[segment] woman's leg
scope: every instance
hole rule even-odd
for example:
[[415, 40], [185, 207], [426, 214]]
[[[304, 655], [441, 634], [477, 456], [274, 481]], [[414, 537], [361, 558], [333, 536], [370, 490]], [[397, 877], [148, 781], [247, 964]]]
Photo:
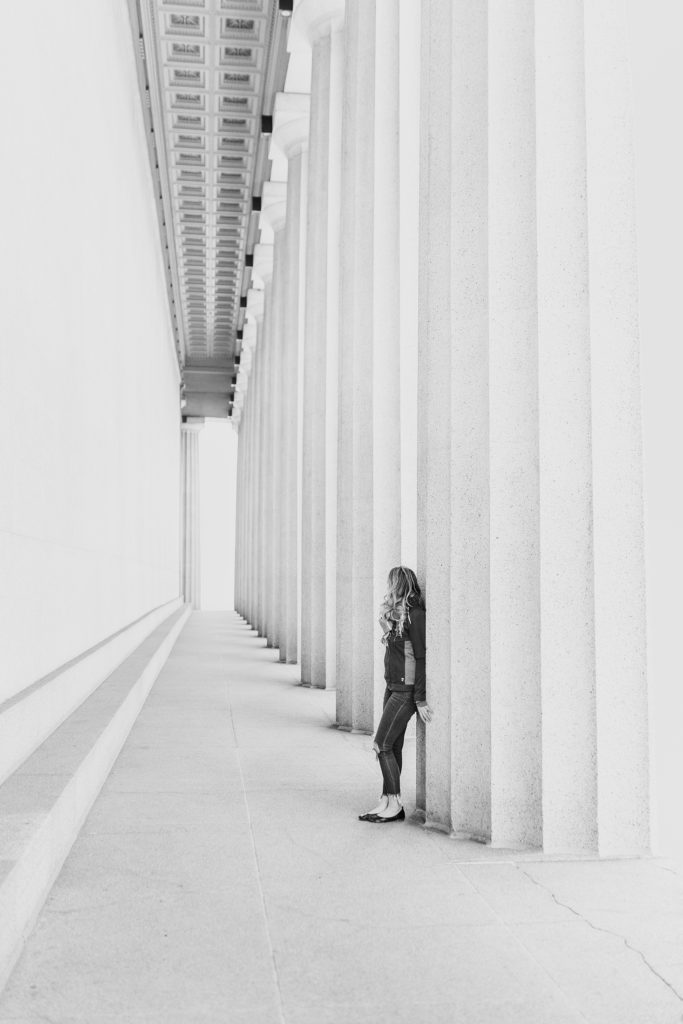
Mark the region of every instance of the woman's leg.
[[[381, 797], [378, 804], [365, 814], [378, 814], [386, 810], [389, 801], [386, 792], [386, 787], [384, 784]], [[385, 690], [383, 702], [383, 708], [384, 710], [391, 695], [391, 692], [388, 687]], [[378, 758], [378, 752], [376, 742], [375, 745], [375, 753]]]
[[409, 721], [415, 711], [415, 706], [412, 694], [392, 693], [386, 703], [375, 737], [375, 745], [384, 781], [384, 790], [388, 798], [388, 805], [384, 812], [375, 812], [384, 816], [392, 816], [400, 810], [400, 776], [402, 764], [402, 748], [406, 729]]
[[402, 771], [402, 753], [406, 729], [401, 733], [397, 738], [392, 749], [397, 763], [399, 774], [400, 775]]

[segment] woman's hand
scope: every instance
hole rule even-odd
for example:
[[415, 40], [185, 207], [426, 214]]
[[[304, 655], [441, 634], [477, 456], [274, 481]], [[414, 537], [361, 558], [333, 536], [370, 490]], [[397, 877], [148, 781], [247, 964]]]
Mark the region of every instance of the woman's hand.
[[427, 723], [431, 721], [433, 713], [429, 705], [422, 705], [416, 707], [419, 715], [423, 722]]

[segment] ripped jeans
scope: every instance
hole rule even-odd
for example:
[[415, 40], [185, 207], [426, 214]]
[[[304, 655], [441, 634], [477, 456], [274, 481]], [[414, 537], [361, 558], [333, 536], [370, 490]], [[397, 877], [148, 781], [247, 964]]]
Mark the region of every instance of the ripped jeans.
[[411, 717], [417, 711], [412, 690], [405, 692], [394, 692], [387, 687], [385, 691], [383, 711], [375, 737], [374, 748], [378, 758], [384, 781], [383, 795], [400, 795], [400, 775], [402, 767], [402, 751], [406, 729]]

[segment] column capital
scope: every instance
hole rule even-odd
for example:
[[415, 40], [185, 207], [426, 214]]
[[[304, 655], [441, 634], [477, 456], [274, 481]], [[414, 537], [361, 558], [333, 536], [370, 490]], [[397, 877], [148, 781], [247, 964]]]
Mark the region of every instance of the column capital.
[[346, 0], [300, 0], [294, 11], [292, 19], [292, 28], [312, 47], [317, 40], [344, 27]]
[[247, 320], [244, 327], [243, 346], [248, 337], [252, 337], [255, 344], [256, 323], [260, 323], [262, 319], [264, 310], [264, 293], [263, 289], [250, 288], [247, 293]]
[[[238, 376], [238, 385], [240, 381], [240, 377], [249, 378], [252, 365], [253, 355], [253, 344], [251, 344], [246, 347], [243, 345], [241, 352], [241, 357], [240, 368]], [[244, 389], [246, 390], [246, 384]]]
[[245, 324], [244, 335], [242, 341], [240, 369], [246, 366], [247, 369], [250, 369], [253, 356], [253, 352], [256, 347], [257, 341], [257, 331], [256, 324], [253, 322], [249, 324]]
[[253, 275], [261, 280], [265, 285], [269, 283], [272, 277], [273, 270], [274, 248], [272, 244], [259, 243], [254, 246]]
[[186, 417], [181, 424], [181, 430], [188, 433], [198, 433], [203, 427], [205, 421], [203, 417]]
[[273, 129], [271, 150], [274, 148], [278, 150], [289, 160], [298, 155], [307, 148], [308, 143], [310, 120], [310, 94], [304, 93], [289, 93], [281, 92], [276, 94], [273, 112]]
[[275, 181], [269, 181], [264, 183], [262, 190], [261, 203], [261, 213], [259, 223], [261, 229], [266, 224], [275, 234], [284, 227], [286, 216], [287, 182]]

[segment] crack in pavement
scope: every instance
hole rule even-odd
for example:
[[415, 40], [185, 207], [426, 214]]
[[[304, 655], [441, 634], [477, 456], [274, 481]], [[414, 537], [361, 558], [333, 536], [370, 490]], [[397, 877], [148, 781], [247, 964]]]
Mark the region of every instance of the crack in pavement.
[[597, 925], [592, 922], [579, 911], [558, 899], [551, 890], [516, 863], [516, 868], [537, 886], [550, 895], [554, 902], [559, 906], [569, 911], [585, 923], [591, 928], [596, 931], [605, 933], [622, 940], [627, 948], [638, 955], [649, 971], [669, 988], [679, 1001], [683, 1002], [683, 996], [664, 976], [659, 973], [647, 959], [642, 951], [631, 945], [626, 937], [610, 929]]
[[279, 1016], [281, 1024], [286, 1024], [287, 1019], [285, 1014], [283, 994], [280, 982], [280, 978], [273, 940], [270, 921], [263, 886], [262, 873], [253, 826], [241, 760], [240, 749], [235, 722], [232, 703], [229, 701], [229, 711], [231, 727], [236, 749], [243, 797], [251, 841], [256, 880], [261, 904], [264, 922], [266, 939], [270, 954], [271, 966], [277, 999]]

